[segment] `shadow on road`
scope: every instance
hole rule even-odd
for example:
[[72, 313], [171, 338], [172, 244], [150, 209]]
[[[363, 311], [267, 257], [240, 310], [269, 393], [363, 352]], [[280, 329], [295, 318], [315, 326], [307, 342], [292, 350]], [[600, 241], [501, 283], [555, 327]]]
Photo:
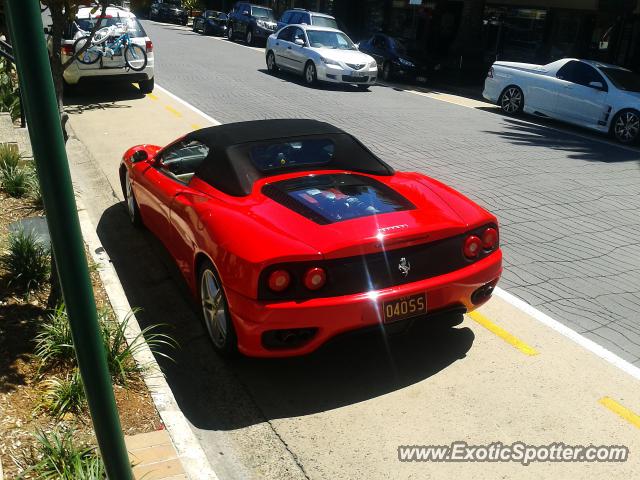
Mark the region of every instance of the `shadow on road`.
[[[202, 429], [231, 430], [273, 419], [311, 414], [367, 400], [413, 384], [436, 374], [464, 356], [473, 344], [474, 336], [469, 328], [450, 328], [436, 331], [423, 325], [414, 325], [410, 333], [386, 338], [377, 332], [349, 335], [330, 343], [311, 356], [289, 359], [260, 359], [240, 358], [227, 362], [220, 359], [214, 352], [199, 320], [186, 286], [168, 254], [158, 241], [147, 231], [134, 229], [129, 223], [125, 207], [120, 203], [107, 209], [99, 221], [97, 232], [118, 274], [131, 305], [142, 308], [142, 312], [136, 315], [142, 327], [154, 323], [164, 323], [182, 347], [173, 354], [175, 364], [158, 358], [182, 411], [195, 426]], [[460, 319], [448, 319], [451, 325]]]
[[131, 83], [106, 83], [104, 84], [80, 84], [74, 87], [71, 93], [65, 93], [64, 102], [66, 111], [71, 114], [78, 114], [84, 111], [91, 110], [115, 108], [130, 108], [130, 106], [115, 103], [121, 101], [142, 99], [146, 96]]
[[[280, 79], [283, 82], [293, 83], [294, 84], [311, 89], [316, 89], [326, 91], [338, 91], [342, 92], [346, 91], [364, 93], [370, 93], [370, 90], [363, 90], [352, 84], [334, 83], [327, 82], [325, 83], [316, 82], [316, 85], [312, 86], [308, 86], [305, 82], [302, 76], [280, 70], [277, 74], [271, 74], [266, 68], [258, 70], [259, 72], [274, 78]], [[377, 85], [371, 85], [372, 88]]]
[[[530, 119], [526, 117], [526, 122], [504, 116], [503, 128], [498, 131], [484, 130], [485, 133], [496, 135], [516, 145], [540, 147], [567, 152], [567, 157], [580, 160], [610, 163], [619, 162], [640, 161], [640, 152], [627, 147], [620, 146], [612, 141], [607, 143], [604, 138], [591, 140], [585, 136], [591, 134], [576, 130], [574, 134], [571, 130], [567, 131], [567, 127], [553, 124], [559, 123], [551, 120], [533, 124]], [[494, 108], [489, 108], [485, 110], [502, 115], [500, 111]]]

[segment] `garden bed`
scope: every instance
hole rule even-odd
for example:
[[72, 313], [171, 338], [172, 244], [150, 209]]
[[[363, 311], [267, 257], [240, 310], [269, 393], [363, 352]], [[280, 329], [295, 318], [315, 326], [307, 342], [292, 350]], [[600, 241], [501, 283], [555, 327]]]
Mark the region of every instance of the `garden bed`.
[[[0, 457], [6, 478], [16, 478], [38, 460], [39, 445], [34, 435], [35, 431], [72, 431], [74, 443], [96, 445], [91, 422], [86, 405], [78, 411], [55, 415], [43, 408], [43, 395], [51, 379], [68, 377], [75, 368], [73, 357], [63, 362], [54, 362], [43, 367], [42, 358], [36, 355], [36, 336], [41, 332], [43, 323], [51, 313], [46, 306], [50, 288], [47, 281], [37, 288], [19, 291], [12, 280], [16, 276], [0, 261]], [[134, 371], [127, 377], [125, 386], [122, 382], [114, 383], [114, 391], [124, 434], [129, 435], [162, 429], [163, 425], [140, 373]], [[15, 199], [0, 190], [0, 258], [7, 255], [9, 239], [9, 225], [20, 219], [44, 215], [28, 195]], [[105, 292], [101, 284], [97, 269], [90, 262], [90, 271], [97, 306], [104, 316], [114, 318]], [[27, 473], [23, 478], [37, 478], [36, 473]]]

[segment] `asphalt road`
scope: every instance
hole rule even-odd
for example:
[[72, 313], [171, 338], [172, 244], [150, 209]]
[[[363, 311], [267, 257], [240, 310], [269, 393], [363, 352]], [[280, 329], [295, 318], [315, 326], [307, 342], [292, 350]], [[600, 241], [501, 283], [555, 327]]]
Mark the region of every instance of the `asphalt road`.
[[257, 49], [193, 33], [181, 27], [145, 22], [144, 26], [155, 43], [157, 83], [221, 122], [271, 118], [314, 118], [330, 122], [352, 133], [397, 169], [420, 171], [448, 183], [495, 213], [500, 220], [502, 245], [505, 253], [505, 269], [501, 287], [636, 365], [640, 365], [640, 243], [637, 232], [640, 225], [640, 151], [618, 146], [595, 134], [530, 120], [507, 118], [488, 108], [471, 108], [384, 86], [372, 87], [370, 92], [360, 92], [354, 87], [306, 88], [297, 77], [286, 75], [272, 76], [267, 73], [263, 53]]

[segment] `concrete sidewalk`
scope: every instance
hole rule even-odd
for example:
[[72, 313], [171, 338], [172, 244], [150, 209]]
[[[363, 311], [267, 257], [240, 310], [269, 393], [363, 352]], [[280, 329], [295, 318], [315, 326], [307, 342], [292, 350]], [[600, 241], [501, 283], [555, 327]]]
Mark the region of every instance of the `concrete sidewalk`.
[[166, 430], [161, 430], [153, 432], [146, 433], [125, 437], [125, 442], [133, 468], [135, 480], [179, 480], [188, 478], [184, 470], [175, 448], [172, 443], [171, 438]]
[[[265, 420], [227, 425], [224, 442], [215, 421], [202, 422], [214, 414], [207, 402], [197, 403], [187, 415], [212, 464], [239, 461], [248, 467], [248, 474], [229, 478], [545, 478], [633, 478], [640, 469], [640, 430], [640, 391], [635, 369], [625, 372], [501, 298], [496, 297], [463, 324], [438, 338], [416, 336], [401, 341], [402, 348], [385, 352], [356, 341], [343, 349], [336, 347], [312, 358], [286, 362], [241, 362], [235, 366], [215, 364], [215, 378], [206, 371], [213, 357], [204, 360], [186, 351], [182, 375], [189, 375], [190, 390], [175, 376], [167, 379], [185, 405], [192, 396], [223, 403], [242, 402], [226, 393], [231, 386], [221, 383], [230, 369], [232, 379], [239, 379]], [[76, 107], [69, 119], [75, 134], [91, 153], [84, 163], [73, 165], [75, 181], [82, 197], [93, 199], [87, 207], [96, 222], [122, 197], [117, 172], [123, 150], [138, 143], [165, 144], [190, 130], [208, 125], [212, 122], [161, 89], [146, 97], [129, 88], [118, 102], [92, 97], [90, 108]], [[517, 463], [399, 463], [396, 451], [399, 445], [446, 445], [459, 440], [479, 444], [523, 442], [540, 446], [560, 441], [569, 445], [625, 445], [633, 452], [625, 463], [536, 463], [525, 467]], [[125, 278], [131, 295], [143, 300], [147, 293], [140, 278]], [[177, 289], [171, 280], [166, 290], [152, 292], [159, 311], [165, 308], [161, 299]], [[107, 251], [115, 264], [131, 263], [132, 259], [121, 258], [117, 248]], [[197, 321], [185, 312], [187, 323], [179, 323], [181, 330]], [[123, 134], [123, 125], [139, 125]], [[118, 274], [130, 275], [124, 266]], [[171, 317], [155, 319], [171, 323]]]

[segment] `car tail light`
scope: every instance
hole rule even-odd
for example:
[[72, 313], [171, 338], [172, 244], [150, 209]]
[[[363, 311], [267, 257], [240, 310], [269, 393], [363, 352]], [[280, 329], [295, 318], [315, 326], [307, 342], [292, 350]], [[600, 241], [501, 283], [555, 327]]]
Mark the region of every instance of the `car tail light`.
[[153, 42], [150, 40], [146, 40], [146, 52], [149, 53], [153, 52]]
[[326, 274], [325, 270], [321, 268], [315, 267], [307, 270], [304, 276], [303, 281], [306, 288], [310, 290], [317, 290], [321, 288], [325, 285], [326, 281]]
[[71, 56], [74, 54], [73, 47], [73, 45], [62, 45], [61, 50], [62, 55]]
[[479, 254], [482, 248], [482, 240], [478, 236], [474, 235], [469, 235], [466, 239], [464, 243], [463, 250], [464, 256], [470, 259], [476, 258]]
[[268, 285], [271, 290], [275, 292], [281, 292], [287, 289], [290, 285], [291, 279], [289, 272], [285, 270], [275, 270], [269, 275], [268, 280]]
[[485, 250], [492, 250], [496, 248], [498, 244], [498, 232], [495, 228], [489, 227], [484, 230], [482, 234], [482, 245]]

